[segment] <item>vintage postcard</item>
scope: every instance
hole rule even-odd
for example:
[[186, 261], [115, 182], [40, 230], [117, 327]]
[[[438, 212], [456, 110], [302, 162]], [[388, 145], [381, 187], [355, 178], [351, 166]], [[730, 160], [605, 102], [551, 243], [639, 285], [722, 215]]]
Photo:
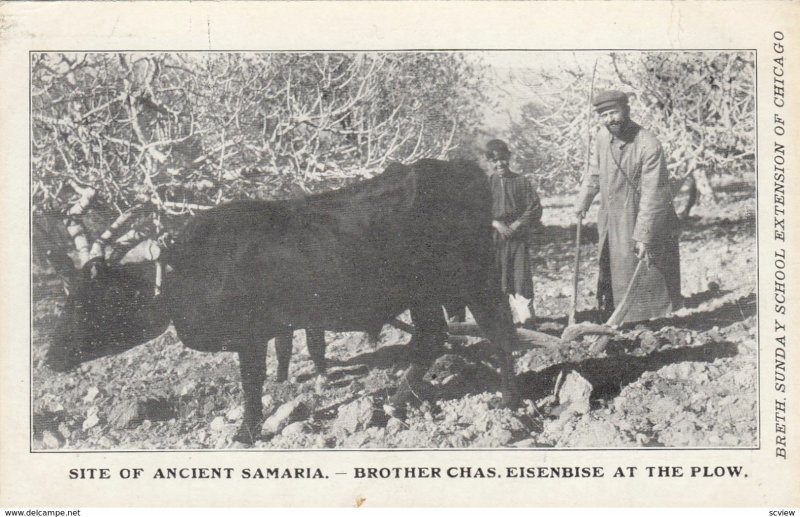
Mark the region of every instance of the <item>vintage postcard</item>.
[[800, 506], [800, 395], [794, 340], [797, 235], [791, 199], [797, 198], [800, 6], [794, 2], [690, 3], [348, 2], [18, 3], [0, 9], [2, 223], [3, 277], [0, 430], [0, 503], [3, 507], [200, 506]]

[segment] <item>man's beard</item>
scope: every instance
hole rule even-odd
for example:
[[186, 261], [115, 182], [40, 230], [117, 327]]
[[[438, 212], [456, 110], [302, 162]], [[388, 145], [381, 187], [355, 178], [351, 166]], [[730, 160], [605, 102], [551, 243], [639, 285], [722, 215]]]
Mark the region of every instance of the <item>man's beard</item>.
[[611, 134], [615, 136], [619, 136], [621, 133], [624, 126], [624, 122], [620, 122], [618, 123], [610, 123], [606, 124], [606, 126], [608, 130]]
[[612, 135], [617, 137], [620, 136], [627, 126], [628, 120], [623, 120], [619, 122], [610, 122], [606, 124], [606, 128]]

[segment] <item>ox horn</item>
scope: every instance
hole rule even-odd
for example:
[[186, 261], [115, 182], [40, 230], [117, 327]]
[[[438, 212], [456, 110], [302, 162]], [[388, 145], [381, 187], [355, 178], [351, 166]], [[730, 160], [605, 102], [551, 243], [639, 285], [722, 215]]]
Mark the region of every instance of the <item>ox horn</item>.
[[158, 260], [161, 250], [158, 242], [140, 231], [132, 228], [125, 231], [128, 224], [146, 208], [146, 204], [139, 204], [127, 210], [118, 216], [112, 223], [91, 245], [81, 219], [94, 200], [97, 190], [91, 187], [83, 187], [70, 180], [70, 185], [75, 192], [79, 194], [78, 200], [66, 210], [64, 221], [69, 235], [78, 254], [78, 267], [81, 268], [91, 260], [99, 258], [113, 262], [128, 263], [134, 263]]
[[[154, 284], [155, 296], [160, 294], [164, 267], [159, 259], [162, 251], [161, 242], [152, 238], [134, 228], [124, 231], [134, 217], [142, 212], [147, 205], [139, 204], [120, 214], [113, 222], [90, 246], [86, 233], [80, 218], [91, 204], [96, 193], [96, 189], [89, 187], [82, 187], [70, 181], [72, 188], [81, 196], [66, 212], [65, 225], [79, 255], [79, 268], [83, 268], [89, 261], [96, 259], [123, 264], [154, 262], [156, 266]], [[166, 241], [168, 234], [159, 236]]]
[[145, 237], [135, 230], [131, 230], [120, 237], [119, 234], [131, 218], [142, 210], [143, 205], [138, 205], [120, 214], [117, 218], [92, 245], [89, 255], [89, 260], [96, 258], [107, 258], [107, 253], [106, 246], [116, 238], [115, 244], [125, 245], [130, 243], [134, 243], [139, 240]]
[[82, 187], [70, 180], [70, 185], [80, 197], [66, 212], [64, 223], [78, 253], [79, 261], [80, 268], [90, 259], [90, 251], [89, 244], [84, 227], [80, 222], [79, 217], [84, 214], [86, 210], [91, 204], [96, 194], [96, 189], [89, 187]]

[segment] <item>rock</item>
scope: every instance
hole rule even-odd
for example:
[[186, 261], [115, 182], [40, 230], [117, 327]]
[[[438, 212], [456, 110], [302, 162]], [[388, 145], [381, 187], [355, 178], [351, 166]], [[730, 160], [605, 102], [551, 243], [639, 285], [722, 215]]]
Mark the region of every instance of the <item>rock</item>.
[[661, 368], [658, 372], [661, 377], [668, 380], [677, 380], [679, 377], [679, 373], [676, 365], [672, 364]]
[[304, 402], [298, 398], [286, 403], [282, 405], [269, 417], [266, 420], [262, 426], [262, 431], [267, 434], [277, 434], [286, 426], [290, 423], [305, 419], [309, 416], [309, 412], [308, 408]]
[[96, 397], [99, 393], [99, 389], [98, 388], [93, 386], [89, 388], [83, 400], [87, 403], [91, 403]]
[[44, 445], [48, 448], [58, 448], [60, 445], [60, 440], [53, 433], [47, 430], [43, 432], [42, 440]]
[[226, 425], [224, 417], [220, 416], [218, 416], [212, 420], [209, 426], [209, 428], [213, 431], [219, 431], [223, 429], [224, 429], [225, 425]]
[[514, 440], [514, 436], [512, 432], [506, 429], [501, 429], [493, 433], [493, 439], [496, 446], [505, 446]]
[[563, 381], [557, 390], [556, 397], [559, 403], [564, 409], [574, 413], [583, 414], [588, 412], [590, 408], [590, 397], [594, 386], [574, 370], [564, 377]]
[[374, 408], [374, 402], [372, 397], [366, 397], [359, 400], [343, 405], [338, 408], [338, 415], [332, 427], [333, 431], [338, 434], [352, 434], [358, 431], [367, 429], [372, 421]]
[[244, 413], [244, 410], [242, 406], [238, 406], [233, 408], [232, 408], [226, 413], [225, 417], [228, 421], [233, 422], [239, 421], [242, 417]]
[[274, 405], [274, 401], [273, 397], [269, 394], [267, 394], [262, 397], [261, 401], [264, 408], [272, 408]]
[[109, 424], [118, 429], [132, 428], [139, 424], [145, 420], [160, 421], [166, 421], [175, 416], [175, 408], [173, 403], [169, 399], [163, 398], [148, 398], [143, 400], [125, 400], [113, 406], [109, 412], [108, 418]]
[[196, 392], [197, 386], [196, 382], [192, 381], [187, 381], [180, 387], [179, 394], [180, 397], [185, 397], [193, 395]]
[[406, 427], [402, 420], [395, 418], [390, 418], [386, 425], [386, 430], [387, 434], [393, 435], [404, 430]]
[[71, 434], [72, 434], [70, 428], [63, 422], [58, 425], [58, 430], [61, 435], [66, 439], [70, 438]]
[[327, 375], [319, 374], [314, 380], [314, 393], [318, 395], [323, 395], [328, 387], [329, 381]]
[[140, 422], [143, 418], [139, 411], [138, 401], [134, 400], [126, 400], [113, 406], [110, 410], [108, 416], [109, 425], [117, 429], [123, 429], [133, 427]]
[[581, 323], [571, 325], [565, 328], [561, 336], [561, 340], [564, 342], [580, 341], [581, 337], [588, 335], [608, 335], [612, 336], [617, 333], [609, 326], [596, 324], [588, 322], [583, 322]]
[[694, 369], [693, 368], [692, 363], [686, 362], [682, 362], [677, 367], [677, 373], [679, 378], [684, 379], [689, 379]]
[[656, 350], [659, 346], [659, 340], [657, 336], [651, 331], [646, 330], [641, 332], [639, 336], [640, 347], [647, 352]]
[[85, 419], [82, 425], [83, 432], [93, 427], [99, 423], [99, 419], [96, 413], [92, 413]]
[[543, 429], [544, 433], [553, 436], [560, 434], [563, 430], [566, 423], [566, 419], [562, 419], [558, 419], [550, 420], [546, 420], [543, 424]]
[[539, 445], [537, 441], [533, 438], [527, 438], [522, 440], [521, 440], [511, 444], [512, 447], [519, 448], [535, 448]]
[[706, 332], [708, 339], [713, 342], [719, 342], [724, 340], [722, 334], [721, 336], [720, 330], [718, 326], [715, 326]]
[[281, 435], [284, 437], [289, 438], [301, 436], [306, 434], [308, 427], [306, 423], [298, 421], [288, 425], [282, 430]]

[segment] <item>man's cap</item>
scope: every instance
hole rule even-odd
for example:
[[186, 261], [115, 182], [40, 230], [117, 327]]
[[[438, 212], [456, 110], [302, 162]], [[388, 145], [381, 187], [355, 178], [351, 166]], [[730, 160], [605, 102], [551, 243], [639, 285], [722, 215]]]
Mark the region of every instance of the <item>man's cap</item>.
[[488, 142], [486, 146], [486, 158], [489, 159], [497, 158], [501, 159], [510, 157], [510, 152], [507, 145], [503, 140], [497, 139], [493, 139]]
[[595, 110], [599, 112], [614, 106], [624, 106], [628, 104], [628, 96], [624, 92], [617, 90], [611, 90], [607, 91], [602, 91], [596, 94], [592, 102]]

